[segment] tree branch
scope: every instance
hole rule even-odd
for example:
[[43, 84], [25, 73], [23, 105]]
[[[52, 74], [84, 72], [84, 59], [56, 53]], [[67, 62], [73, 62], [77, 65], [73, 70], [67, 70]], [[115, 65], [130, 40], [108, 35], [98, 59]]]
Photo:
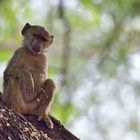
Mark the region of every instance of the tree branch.
[[46, 126], [44, 121], [37, 121], [37, 117], [33, 115], [26, 115], [24, 116], [17, 113], [10, 109], [1, 101], [0, 102], [0, 139], [3, 140], [79, 140], [78, 138], [71, 133], [66, 129], [64, 127], [59, 121], [52, 116], [50, 116], [54, 124], [54, 129], [50, 129]]

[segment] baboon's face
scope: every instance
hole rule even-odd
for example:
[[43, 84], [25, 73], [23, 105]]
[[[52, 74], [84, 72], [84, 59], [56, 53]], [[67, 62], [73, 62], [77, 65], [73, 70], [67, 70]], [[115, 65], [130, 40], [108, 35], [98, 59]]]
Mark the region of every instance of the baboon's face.
[[27, 47], [31, 52], [35, 54], [39, 54], [42, 53], [45, 48], [49, 48], [53, 41], [53, 35], [50, 35], [43, 27], [39, 26], [31, 26], [31, 25], [27, 23], [22, 30], [22, 34], [24, 37], [24, 42], [23, 42], [25, 47]]

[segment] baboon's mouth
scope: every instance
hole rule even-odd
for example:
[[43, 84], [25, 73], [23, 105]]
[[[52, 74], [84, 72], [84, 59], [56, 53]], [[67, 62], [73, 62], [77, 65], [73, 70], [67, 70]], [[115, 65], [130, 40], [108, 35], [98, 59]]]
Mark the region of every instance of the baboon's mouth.
[[32, 48], [33, 52], [37, 54], [41, 52], [40, 48], [37, 46], [35, 46]]

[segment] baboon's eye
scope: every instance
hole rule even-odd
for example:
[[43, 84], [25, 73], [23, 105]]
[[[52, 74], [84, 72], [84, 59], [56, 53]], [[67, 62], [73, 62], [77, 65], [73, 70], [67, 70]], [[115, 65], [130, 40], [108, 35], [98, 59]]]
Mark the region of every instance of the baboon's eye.
[[42, 42], [43, 41], [48, 41], [43, 37], [41, 37]]
[[33, 34], [35, 38], [39, 39], [43, 41], [47, 41], [45, 38], [37, 34]]

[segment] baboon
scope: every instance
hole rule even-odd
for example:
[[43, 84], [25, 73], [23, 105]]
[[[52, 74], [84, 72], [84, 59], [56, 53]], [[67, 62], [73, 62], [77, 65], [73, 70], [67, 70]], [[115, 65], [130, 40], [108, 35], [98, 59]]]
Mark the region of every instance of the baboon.
[[4, 72], [3, 94], [3, 98], [4, 102], [14, 110], [22, 114], [31, 114], [36, 115], [38, 116], [38, 120], [44, 119], [44, 120], [49, 128], [53, 129], [53, 124], [50, 118], [49, 117], [49, 113], [51, 105], [53, 101], [55, 88], [55, 84], [52, 79], [47, 79], [48, 67], [47, 61], [47, 57], [44, 53], [44, 50], [50, 47], [53, 42], [53, 35], [50, 35], [47, 30], [46, 31], [43, 27], [36, 25], [31, 25], [28, 23], [26, 23], [21, 32], [24, 37], [23, 43], [22, 47], [16, 50], [13, 56], [9, 62]]

